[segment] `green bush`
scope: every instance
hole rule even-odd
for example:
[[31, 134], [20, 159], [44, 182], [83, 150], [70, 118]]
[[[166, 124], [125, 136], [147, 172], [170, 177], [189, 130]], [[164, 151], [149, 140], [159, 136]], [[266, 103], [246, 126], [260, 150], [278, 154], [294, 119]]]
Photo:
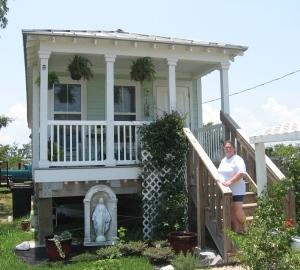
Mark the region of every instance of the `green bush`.
[[174, 257], [174, 253], [171, 248], [167, 247], [156, 248], [154, 247], [149, 247], [144, 250], [142, 254], [148, 258], [152, 263], [158, 263], [156, 264], [163, 263], [169, 263], [172, 259]]
[[194, 270], [197, 265], [197, 257], [194, 255], [190, 253], [188, 253], [185, 255], [182, 253], [178, 254], [180, 255], [174, 256], [176, 257], [172, 260], [172, 264], [175, 270]]
[[[151, 159], [142, 162], [142, 169], [141, 178], [143, 182], [156, 169], [162, 181], [160, 191], [156, 193], [157, 195], [153, 200], [147, 202], [148, 206], [157, 209], [157, 215], [154, 219], [153, 224], [154, 228], [151, 240], [166, 238], [168, 233], [175, 230], [185, 230], [187, 226], [187, 192], [185, 180], [185, 167], [187, 148], [187, 141], [183, 130], [184, 124], [184, 120], [177, 111], [170, 114], [166, 114], [149, 125], [145, 125], [140, 129], [142, 148], [151, 154]], [[147, 183], [143, 183], [143, 188], [147, 188]]]
[[90, 252], [87, 252], [80, 254], [71, 258], [71, 261], [74, 262], [80, 262], [93, 261], [98, 260], [98, 256], [96, 254], [88, 253]]
[[169, 247], [170, 245], [169, 241], [167, 240], [157, 240], [156, 242], [155, 240], [152, 244], [153, 246], [157, 248], [164, 247]]
[[121, 270], [121, 262], [117, 259], [105, 259], [103, 260], [99, 260], [93, 263], [91, 268], [87, 268], [84, 270]]
[[140, 241], [129, 241], [128, 243], [120, 244], [120, 246], [119, 247], [122, 254], [122, 255], [127, 256], [137, 255], [141, 255], [143, 251], [147, 248], [147, 246], [144, 242]]
[[99, 259], [116, 259], [121, 257], [122, 255], [120, 251], [119, 245], [114, 245], [112, 246], [106, 247], [98, 249], [96, 252], [98, 256]]
[[300, 253], [295, 253], [290, 247], [291, 236], [295, 233], [295, 228], [291, 222], [285, 218], [284, 199], [291, 184], [290, 181], [274, 182], [268, 192], [268, 194], [258, 199], [258, 207], [254, 214], [253, 222], [249, 226], [245, 235], [241, 236], [229, 231], [229, 235], [237, 245], [241, 252], [241, 260], [243, 264], [253, 270], [259, 270], [263, 269], [270, 270], [293, 270], [299, 269], [300, 261]]

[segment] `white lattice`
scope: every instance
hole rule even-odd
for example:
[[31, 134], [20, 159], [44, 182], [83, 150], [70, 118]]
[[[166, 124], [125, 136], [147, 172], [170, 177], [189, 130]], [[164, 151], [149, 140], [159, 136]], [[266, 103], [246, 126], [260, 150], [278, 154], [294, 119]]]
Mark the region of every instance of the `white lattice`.
[[[146, 166], [142, 168], [143, 172], [142, 194], [143, 204], [143, 234], [145, 240], [151, 240], [152, 238], [153, 226], [153, 222], [157, 215], [157, 210], [160, 198], [162, 194], [161, 190], [161, 186], [162, 180], [169, 171], [169, 169], [163, 169], [162, 171], [158, 171], [149, 161]], [[151, 156], [149, 152], [142, 150], [142, 165], [146, 161], [150, 160]], [[179, 175], [184, 170], [183, 174], [185, 178], [185, 184], [186, 182], [186, 166], [183, 166], [179, 172]]]

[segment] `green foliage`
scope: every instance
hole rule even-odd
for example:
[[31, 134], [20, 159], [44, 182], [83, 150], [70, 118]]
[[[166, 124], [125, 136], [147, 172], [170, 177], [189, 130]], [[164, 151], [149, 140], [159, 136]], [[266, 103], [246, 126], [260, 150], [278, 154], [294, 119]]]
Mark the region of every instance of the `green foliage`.
[[89, 262], [98, 260], [98, 256], [96, 254], [88, 253], [90, 252], [85, 252], [83, 253], [78, 255], [71, 258], [71, 261], [74, 262], [84, 262], [88, 261]]
[[178, 254], [180, 255], [174, 256], [176, 257], [172, 260], [172, 264], [175, 270], [194, 270], [197, 264], [197, 260], [196, 256], [190, 253], [188, 253], [185, 255], [182, 253]]
[[[59, 79], [57, 74], [55, 74], [57, 73], [53, 71], [49, 73], [48, 74], [48, 89], [52, 89], [54, 85], [54, 84], [58, 84], [59, 83]], [[40, 77], [39, 75], [35, 82], [39, 87], [40, 85]]]
[[91, 61], [88, 59], [84, 57], [78, 55], [74, 55], [73, 59], [71, 61], [68, 66], [68, 69], [72, 78], [72, 79], [77, 80], [81, 79], [82, 76], [85, 80], [88, 80], [92, 78], [93, 77], [93, 73], [91, 69], [92, 65]]
[[96, 252], [98, 256], [99, 259], [116, 259], [121, 257], [122, 255], [120, 251], [120, 249], [119, 245], [112, 245], [114, 246], [110, 246], [98, 249]]
[[7, 18], [7, 14], [9, 10], [9, 8], [7, 6], [7, 0], [1, 0], [0, 3], [0, 28], [4, 29], [4, 27], [5, 29], [8, 22]]
[[[187, 201], [187, 193], [186, 189], [184, 171], [183, 169], [185, 165], [187, 148], [187, 142], [183, 130], [184, 124], [184, 120], [177, 111], [170, 114], [166, 114], [149, 125], [144, 125], [140, 131], [143, 150], [148, 151], [151, 155], [150, 159], [142, 162], [142, 171], [141, 178], [144, 179], [156, 169], [162, 179], [161, 190], [162, 195], [160, 197], [157, 195], [158, 204], [157, 209], [157, 215], [154, 222], [154, 232], [153, 239], [166, 239], [167, 234], [172, 231], [180, 229], [185, 230], [187, 223], [186, 217]], [[156, 201], [147, 202], [154, 207], [156, 207]]]
[[141, 255], [143, 251], [147, 248], [147, 246], [144, 242], [140, 241], [130, 241], [127, 243], [121, 244], [119, 245], [122, 255], [127, 256], [131, 256], [135, 255], [136, 256]]
[[120, 260], [116, 259], [103, 259], [105, 260], [100, 260], [93, 263], [92, 265], [93, 266], [85, 269], [87, 270], [121, 270], [121, 264]]
[[241, 258], [243, 263], [251, 269], [256, 270], [264, 269], [269, 270], [273, 269], [280, 270], [295, 270], [300, 264], [300, 255], [291, 250], [290, 246], [291, 236], [295, 233], [295, 229], [288, 219], [286, 220], [284, 209], [284, 199], [291, 185], [291, 181], [283, 181], [281, 182], [273, 183], [272, 187], [268, 190], [268, 194], [263, 197], [259, 198], [257, 210], [255, 212], [253, 222], [249, 226], [245, 235], [241, 236], [229, 231], [229, 234], [238, 247], [242, 252]]
[[119, 241], [122, 243], [126, 241], [125, 240], [127, 229], [125, 227], [121, 227], [117, 230], [118, 232]]
[[163, 263], [169, 263], [172, 259], [174, 257], [174, 253], [171, 248], [167, 247], [156, 248], [154, 247], [149, 247], [144, 250], [142, 254], [148, 258], [152, 263], [158, 263], [156, 264]]
[[278, 144], [273, 147], [267, 148], [266, 152], [272, 159], [275, 158], [280, 168], [288, 179], [291, 179], [295, 193], [296, 199], [295, 197], [296, 205], [296, 216], [300, 225], [300, 144], [294, 145], [290, 145]]
[[132, 62], [131, 70], [130, 74], [131, 78], [131, 80], [138, 81], [140, 81], [142, 84], [144, 80], [148, 81], [153, 81], [155, 78], [156, 70], [155, 72], [155, 67], [150, 57], [142, 57], [144, 58], [139, 58], [135, 61]]
[[31, 143], [25, 144], [24, 143], [21, 147], [17, 144], [15, 143], [12, 145], [1, 145], [0, 143], [0, 160], [3, 161], [8, 161], [10, 170], [11, 169], [15, 168], [18, 168], [18, 164], [24, 159], [31, 159], [32, 155], [31, 150]]
[[152, 244], [153, 246], [158, 248], [163, 247], [169, 247], [170, 245], [169, 241], [167, 240], [156, 240], [158, 241], [154, 241]]
[[13, 119], [5, 116], [3, 115], [1, 115], [0, 118], [0, 131], [2, 127], [6, 127], [7, 125], [13, 121]]

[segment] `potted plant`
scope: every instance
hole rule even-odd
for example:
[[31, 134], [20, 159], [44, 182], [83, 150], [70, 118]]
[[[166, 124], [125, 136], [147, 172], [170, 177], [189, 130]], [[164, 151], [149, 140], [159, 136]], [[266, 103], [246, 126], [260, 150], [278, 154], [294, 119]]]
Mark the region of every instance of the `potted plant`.
[[197, 235], [195, 232], [179, 231], [173, 231], [175, 232], [171, 232], [168, 234], [168, 238], [171, 246], [173, 250], [177, 253], [183, 252], [185, 254], [188, 252], [192, 253], [194, 248], [197, 246]]
[[20, 224], [22, 230], [25, 231], [29, 231], [30, 227], [30, 220], [28, 219], [24, 219], [26, 220], [22, 220]]
[[73, 59], [71, 61], [68, 66], [68, 69], [70, 73], [71, 78], [74, 80], [79, 80], [82, 78], [84, 78], [86, 80], [88, 80], [93, 77], [93, 73], [91, 69], [92, 65], [91, 61], [88, 59], [84, 57], [78, 55], [74, 55]]
[[[54, 84], [55, 84], [59, 83], [59, 79], [57, 74], [55, 73], [57, 72], [51, 71], [53, 72], [48, 73], [48, 90], [53, 89]], [[40, 77], [39, 75], [35, 82], [39, 87], [40, 85]]]
[[153, 81], [155, 78], [156, 70], [155, 72], [155, 67], [150, 57], [142, 57], [144, 58], [139, 58], [136, 60], [132, 62], [130, 75], [132, 80], [141, 82], [142, 85], [145, 80], [148, 81]]
[[49, 259], [52, 260], [63, 260], [69, 258], [70, 256], [72, 244], [72, 236], [70, 232], [66, 231], [65, 231], [58, 235], [49, 235], [45, 237], [45, 241], [46, 253]]

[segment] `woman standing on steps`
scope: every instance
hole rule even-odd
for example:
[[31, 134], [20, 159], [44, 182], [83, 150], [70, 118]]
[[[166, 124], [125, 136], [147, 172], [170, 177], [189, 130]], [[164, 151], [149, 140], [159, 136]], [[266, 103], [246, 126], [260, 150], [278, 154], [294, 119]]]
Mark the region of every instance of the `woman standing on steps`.
[[222, 160], [219, 166], [218, 171], [223, 185], [229, 187], [232, 191], [233, 197], [231, 207], [231, 221], [233, 230], [238, 233], [243, 233], [244, 229], [245, 215], [243, 209], [243, 201], [246, 189], [245, 183], [243, 177], [246, 172], [245, 164], [243, 159], [235, 153], [235, 147], [232, 141], [225, 141], [224, 148], [225, 156]]

